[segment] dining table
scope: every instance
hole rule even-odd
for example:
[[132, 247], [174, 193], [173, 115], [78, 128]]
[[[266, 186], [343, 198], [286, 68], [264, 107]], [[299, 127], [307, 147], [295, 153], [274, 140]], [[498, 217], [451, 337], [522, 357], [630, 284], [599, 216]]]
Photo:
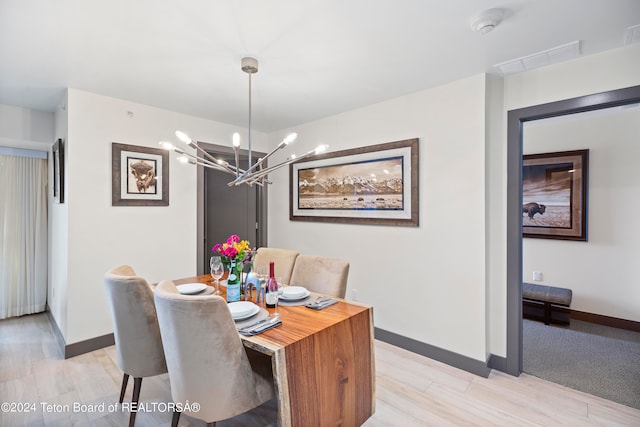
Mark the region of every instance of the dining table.
[[[373, 308], [367, 304], [331, 297], [338, 302], [320, 310], [311, 309], [303, 305], [279, 305], [277, 309], [282, 324], [253, 336], [239, 335], [245, 347], [261, 353], [270, 357], [277, 400], [279, 426], [337, 426], [348, 427], [361, 425], [375, 412], [375, 374], [374, 349]], [[176, 285], [188, 283], [202, 283], [212, 287], [214, 283], [209, 274], [173, 280]], [[241, 299], [254, 302], [262, 308], [266, 308], [263, 299], [256, 301], [257, 291]], [[225, 280], [220, 282], [221, 297], [226, 298]], [[274, 309], [268, 308], [269, 314], [273, 314]]]

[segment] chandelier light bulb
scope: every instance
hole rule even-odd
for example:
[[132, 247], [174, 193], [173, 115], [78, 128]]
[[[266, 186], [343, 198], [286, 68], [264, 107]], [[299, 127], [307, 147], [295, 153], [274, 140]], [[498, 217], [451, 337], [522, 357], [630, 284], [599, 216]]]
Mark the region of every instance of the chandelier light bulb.
[[178, 129], [175, 133], [176, 137], [181, 141], [186, 144], [190, 144], [192, 141], [190, 137], [185, 133], [179, 130]]
[[159, 143], [164, 149], [169, 150], [173, 150], [175, 147], [175, 145], [170, 142], [166, 141], [159, 141]]
[[184, 164], [188, 163], [189, 159], [186, 156], [182, 155], [177, 158], [181, 163], [186, 163]]
[[234, 133], [232, 138], [233, 144], [234, 147], [238, 148], [240, 145], [240, 137], [239, 133]]
[[328, 145], [324, 144], [322, 144], [315, 148], [315, 154], [319, 154], [325, 151], [328, 147]]
[[283, 141], [286, 145], [287, 145], [296, 140], [297, 136], [297, 132], [296, 134], [295, 132], [288, 135], [287, 136]]

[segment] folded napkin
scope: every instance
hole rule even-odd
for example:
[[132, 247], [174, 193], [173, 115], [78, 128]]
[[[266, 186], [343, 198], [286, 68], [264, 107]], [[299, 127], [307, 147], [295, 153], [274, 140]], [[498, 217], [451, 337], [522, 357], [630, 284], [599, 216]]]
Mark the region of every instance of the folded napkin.
[[276, 327], [282, 325], [282, 321], [280, 320], [273, 321], [270, 319], [263, 323], [260, 323], [251, 327], [244, 328], [239, 330], [239, 333], [246, 336], [251, 336], [259, 334], [265, 331]]
[[305, 304], [305, 307], [317, 310], [320, 310], [338, 303], [338, 301], [337, 300], [329, 299], [322, 299], [315, 302], [313, 302]]

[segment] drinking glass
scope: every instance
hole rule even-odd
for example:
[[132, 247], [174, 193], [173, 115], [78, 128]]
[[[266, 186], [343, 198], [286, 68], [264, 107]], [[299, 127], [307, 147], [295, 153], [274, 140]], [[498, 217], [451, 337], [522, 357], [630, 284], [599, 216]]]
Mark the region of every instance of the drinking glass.
[[221, 260], [221, 256], [212, 256], [210, 260], [211, 275], [215, 280], [215, 290], [214, 295], [220, 295], [221, 293], [219, 289], [219, 279], [223, 276], [224, 272], [224, 266]]
[[265, 288], [268, 277], [268, 269], [266, 265], [254, 265], [254, 270], [255, 274], [259, 281], [259, 289], [257, 289], [256, 303], [262, 294], [263, 298], [266, 290]]

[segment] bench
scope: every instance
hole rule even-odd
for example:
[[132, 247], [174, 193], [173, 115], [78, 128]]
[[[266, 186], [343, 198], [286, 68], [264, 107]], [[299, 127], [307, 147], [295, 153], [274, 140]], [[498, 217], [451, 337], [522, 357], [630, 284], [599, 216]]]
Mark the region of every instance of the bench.
[[[572, 299], [572, 290], [564, 288], [528, 283], [522, 283], [522, 292], [523, 302], [528, 301], [535, 303], [542, 303], [544, 311], [543, 320], [546, 326], [552, 321], [552, 308], [559, 306], [565, 307], [569, 307]], [[569, 323], [567, 322], [559, 322], [562, 323]]]

